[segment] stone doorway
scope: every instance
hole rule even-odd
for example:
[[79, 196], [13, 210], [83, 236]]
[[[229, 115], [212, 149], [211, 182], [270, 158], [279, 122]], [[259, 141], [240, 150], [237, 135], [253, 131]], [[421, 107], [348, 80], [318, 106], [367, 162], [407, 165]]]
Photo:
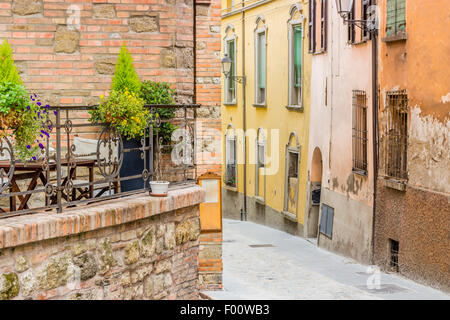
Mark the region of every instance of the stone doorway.
[[307, 232], [306, 237], [312, 241], [313, 243], [317, 243], [318, 229], [319, 218], [320, 202], [321, 193], [322, 175], [322, 155], [320, 150], [317, 146], [313, 152], [313, 156], [311, 166], [310, 187], [308, 212], [307, 221], [306, 228], [307, 226]]

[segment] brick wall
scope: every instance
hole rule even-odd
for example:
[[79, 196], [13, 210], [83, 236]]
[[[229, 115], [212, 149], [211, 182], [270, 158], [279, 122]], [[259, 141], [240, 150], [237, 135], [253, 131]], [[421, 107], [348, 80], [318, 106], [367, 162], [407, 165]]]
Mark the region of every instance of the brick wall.
[[202, 233], [200, 236], [199, 267], [199, 290], [219, 290], [223, 288], [222, 281], [223, 264], [222, 259], [222, 232], [217, 232], [213, 233]]
[[168, 198], [154, 198], [147, 195], [131, 197], [65, 212], [60, 214], [46, 213], [0, 219], [0, 299], [198, 299], [198, 258], [200, 230], [198, 204], [203, 201], [204, 193], [196, 186], [185, 189], [170, 191]]

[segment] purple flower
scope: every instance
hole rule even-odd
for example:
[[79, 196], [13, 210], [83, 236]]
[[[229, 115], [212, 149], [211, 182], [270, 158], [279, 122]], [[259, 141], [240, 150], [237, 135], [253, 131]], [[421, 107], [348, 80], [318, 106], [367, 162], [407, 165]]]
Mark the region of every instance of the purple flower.
[[28, 150], [29, 149], [32, 147], [29, 145], [26, 146]]
[[34, 97], [38, 97], [37, 96], [34, 92]]
[[28, 110], [30, 110], [30, 106], [28, 104], [27, 109]]
[[57, 111], [56, 110], [53, 111], [55, 116], [56, 114], [57, 116]]
[[41, 129], [41, 133], [47, 136], [48, 138], [49, 136], [49, 135], [46, 131], [42, 130]]
[[39, 147], [42, 149], [44, 149], [44, 145], [43, 147], [42, 143], [39, 143]]
[[41, 102], [37, 102], [37, 105], [40, 106], [41, 106]]
[[33, 155], [32, 160], [36, 160], [36, 157], [34, 156]]
[[45, 107], [47, 108], [51, 108], [50, 107], [47, 103]]

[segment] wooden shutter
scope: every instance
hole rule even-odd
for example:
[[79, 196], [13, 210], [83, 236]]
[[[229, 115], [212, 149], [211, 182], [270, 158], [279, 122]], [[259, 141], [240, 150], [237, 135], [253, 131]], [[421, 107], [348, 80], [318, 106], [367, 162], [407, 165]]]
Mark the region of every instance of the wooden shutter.
[[[235, 82], [233, 78], [235, 75], [235, 42], [236, 41], [232, 40], [228, 42], [228, 55], [232, 62], [231, 67], [230, 73], [230, 77], [228, 79], [228, 90], [235, 92]], [[234, 98], [234, 94], [233, 92], [233, 96]], [[234, 99], [235, 98], [231, 99], [234, 100]]]
[[327, 50], [327, 0], [322, 0], [322, 13], [321, 22], [322, 28], [321, 33], [322, 31], [322, 38], [321, 36], [322, 41], [321, 46], [322, 50], [325, 51]]
[[396, 9], [396, 0], [387, 0], [387, 9], [386, 32], [387, 36], [390, 36], [395, 34], [396, 33], [395, 29]]
[[294, 86], [297, 87], [301, 87], [302, 77], [302, 27], [303, 26], [299, 25], [294, 27]]
[[406, 20], [405, 15], [406, 13], [405, 0], [397, 0], [396, 3], [396, 8], [395, 25], [396, 33], [405, 31], [406, 25]]
[[310, 54], [315, 52], [316, 38], [316, 25], [315, 27], [316, 19], [315, 13], [316, 11], [316, 0], [310, 0], [309, 13], [309, 35], [310, 39], [309, 44], [309, 50]]

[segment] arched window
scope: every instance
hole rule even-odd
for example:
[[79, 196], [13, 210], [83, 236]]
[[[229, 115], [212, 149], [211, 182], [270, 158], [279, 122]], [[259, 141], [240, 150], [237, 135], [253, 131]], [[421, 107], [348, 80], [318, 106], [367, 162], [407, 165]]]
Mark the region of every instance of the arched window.
[[237, 188], [237, 153], [236, 138], [236, 134], [233, 124], [228, 124], [225, 135], [225, 173], [224, 184], [232, 188]]
[[236, 104], [236, 82], [232, 79], [236, 74], [236, 59], [237, 41], [237, 37], [235, 33], [234, 26], [232, 25], [228, 25], [225, 30], [225, 36], [223, 39], [224, 53], [231, 59], [232, 63], [230, 71], [230, 77], [226, 78], [225, 79], [224, 104]]
[[255, 148], [255, 157], [256, 161], [255, 166], [255, 199], [260, 203], [265, 203], [265, 191], [266, 177], [265, 173], [266, 157], [267, 140], [264, 128], [259, 127], [257, 133]]
[[293, 221], [297, 222], [298, 210], [298, 193], [299, 175], [300, 153], [300, 147], [297, 134], [294, 130], [289, 137], [288, 143], [286, 144], [285, 175], [285, 181], [284, 200], [283, 213], [285, 217]]
[[303, 46], [304, 36], [304, 23], [305, 19], [299, 5], [296, 4], [291, 7], [290, 14], [290, 18], [288, 21], [289, 56], [289, 72], [288, 70], [289, 93], [288, 104], [290, 108], [302, 109], [303, 66], [303, 52], [304, 44]]

